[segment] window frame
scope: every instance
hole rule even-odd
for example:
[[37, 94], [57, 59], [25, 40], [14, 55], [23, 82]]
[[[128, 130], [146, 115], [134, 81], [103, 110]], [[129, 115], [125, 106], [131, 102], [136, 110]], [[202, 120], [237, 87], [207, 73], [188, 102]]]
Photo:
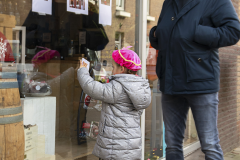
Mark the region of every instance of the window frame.
[[122, 33], [118, 32], [116, 32], [115, 35], [116, 38], [116, 34], [118, 34], [119, 37], [117, 42], [115, 38], [115, 47], [116, 46], [118, 46], [118, 49], [121, 49], [122, 45]]
[[150, 14], [150, 0], [147, 0], [147, 16], [151, 15]]
[[[123, 10], [124, 12], [124, 5], [125, 3], [124, 2], [126, 1], [122, 0], [116, 0], [116, 10]], [[117, 2], [122, 6], [120, 7], [118, 6]], [[118, 1], [119, 1], [120, 2], [118, 2]]]
[[94, 4], [95, 6], [96, 0], [89, 0], [89, 2]]

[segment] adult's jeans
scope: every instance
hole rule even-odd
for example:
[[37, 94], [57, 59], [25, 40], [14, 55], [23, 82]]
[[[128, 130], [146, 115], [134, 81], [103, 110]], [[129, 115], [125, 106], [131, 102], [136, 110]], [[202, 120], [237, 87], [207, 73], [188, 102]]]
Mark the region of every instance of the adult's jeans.
[[165, 126], [165, 138], [167, 146], [166, 151], [166, 160], [184, 160], [183, 151], [183, 145], [182, 145], [184, 137], [184, 131], [185, 133], [187, 115], [190, 107], [191, 108], [195, 123], [199, 138], [201, 144], [202, 150], [205, 154], [205, 160], [223, 160], [223, 153], [219, 143], [218, 131], [217, 127], [218, 105], [218, 93], [213, 93], [209, 94], [205, 94], [183, 95], [170, 95], [162, 94], [162, 100], [163, 118]]

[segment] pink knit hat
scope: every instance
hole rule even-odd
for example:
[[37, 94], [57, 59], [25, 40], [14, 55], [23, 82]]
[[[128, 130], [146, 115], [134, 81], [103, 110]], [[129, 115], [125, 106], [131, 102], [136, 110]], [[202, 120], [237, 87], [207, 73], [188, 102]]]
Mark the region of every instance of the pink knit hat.
[[141, 69], [141, 61], [137, 54], [134, 51], [127, 49], [132, 47], [133, 46], [129, 46], [120, 50], [117, 50], [113, 51], [112, 56], [113, 60], [121, 66], [123, 66], [130, 70], [135, 71], [137, 71]]

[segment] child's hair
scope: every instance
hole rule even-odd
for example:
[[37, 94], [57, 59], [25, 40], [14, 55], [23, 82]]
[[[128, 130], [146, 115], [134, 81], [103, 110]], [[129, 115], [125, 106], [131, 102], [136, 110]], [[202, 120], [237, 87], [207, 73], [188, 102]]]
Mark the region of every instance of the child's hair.
[[[125, 68], [126, 70], [126, 74], [131, 74], [136, 75], [137, 73], [137, 71], [133, 71], [129, 69]], [[121, 65], [115, 62], [119, 68], [120, 66], [121, 68]]]

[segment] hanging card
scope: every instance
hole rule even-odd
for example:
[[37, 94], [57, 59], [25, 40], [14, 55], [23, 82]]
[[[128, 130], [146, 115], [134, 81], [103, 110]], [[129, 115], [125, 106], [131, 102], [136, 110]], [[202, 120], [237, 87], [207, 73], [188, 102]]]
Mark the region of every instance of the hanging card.
[[112, 21], [112, 0], [99, 0], [100, 4], [99, 5], [99, 24], [108, 25], [110, 25], [111, 27]]
[[32, 3], [32, 10], [33, 12], [37, 12], [41, 14], [41, 15], [46, 14], [52, 15], [52, 0], [33, 0]]
[[67, 11], [76, 13], [77, 14], [83, 14], [88, 15], [88, 0], [67, 0]]

